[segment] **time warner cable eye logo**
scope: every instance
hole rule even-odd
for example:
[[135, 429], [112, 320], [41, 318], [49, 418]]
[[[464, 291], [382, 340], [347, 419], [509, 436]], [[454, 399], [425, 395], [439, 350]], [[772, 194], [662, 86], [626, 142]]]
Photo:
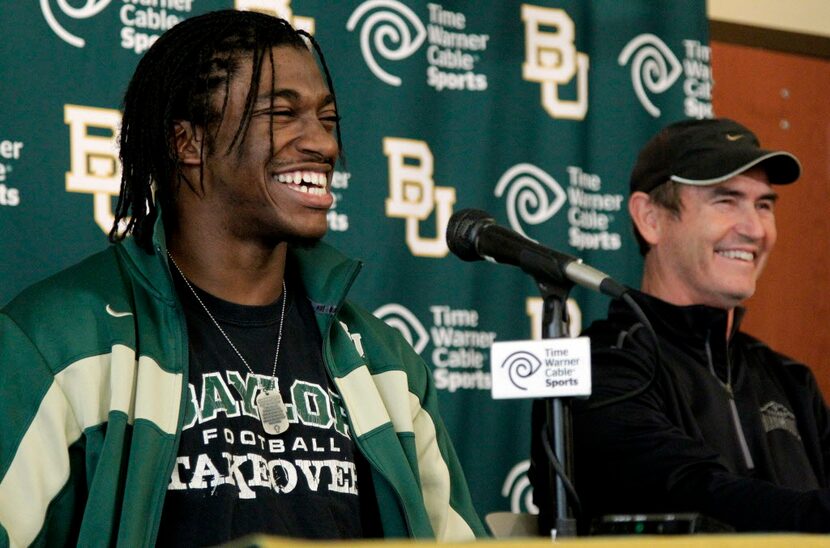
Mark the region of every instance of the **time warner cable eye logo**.
[[[88, 19], [98, 14], [110, 4], [111, 0], [87, 0], [83, 6], [77, 8], [70, 5], [67, 0], [57, 0], [57, 4], [63, 14], [73, 19]], [[85, 47], [85, 40], [69, 32], [59, 23], [54, 14], [50, 5], [50, 0], [40, 0], [40, 4], [42, 12], [49, 26], [62, 40], [71, 45], [80, 48]]]
[[[397, 61], [409, 57], [420, 48], [427, 35], [425, 27], [412, 10], [403, 4], [394, 0], [370, 0], [360, 5], [352, 14], [347, 22], [347, 30], [354, 31], [362, 17], [374, 9], [379, 9], [368, 16], [361, 28], [360, 35], [361, 51], [365, 61], [373, 74], [385, 83], [394, 86], [400, 86], [402, 82], [400, 77], [391, 74], [381, 68], [374, 57], [373, 46], [382, 57], [388, 60]], [[387, 40], [395, 45], [394, 49], [387, 47]]]
[[525, 351], [518, 351], [508, 356], [500, 366], [507, 369], [509, 378], [513, 385], [522, 390], [527, 390], [526, 380], [534, 375], [540, 368], [542, 364], [541, 360], [532, 353]]
[[526, 512], [535, 515], [539, 513], [539, 509], [533, 502], [533, 488], [527, 474], [530, 467], [530, 460], [523, 460], [516, 464], [508, 473], [503, 483], [501, 491], [501, 495], [509, 499], [510, 503], [510, 511], [514, 513], [519, 513]]
[[521, 163], [508, 169], [497, 182], [494, 193], [496, 197], [504, 198], [507, 216], [512, 229], [530, 239], [534, 239], [525, 230], [525, 225], [539, 225], [549, 220], [567, 204], [568, 244], [578, 250], [592, 249], [613, 251], [620, 249], [622, 242], [621, 234], [613, 228], [614, 221], [619, 221], [625, 196], [623, 194], [603, 192], [602, 179], [598, 174], [588, 172], [579, 166], [567, 166], [567, 193], [551, 175], [533, 164]]
[[496, 197], [505, 197], [508, 219], [512, 229], [529, 238], [523, 229], [521, 221], [534, 225], [538, 225], [552, 218], [562, 207], [566, 201], [566, 193], [555, 179], [543, 170], [534, 165], [526, 163], [521, 163], [510, 168], [503, 174], [497, 183], [495, 190]]
[[[400, 332], [403, 337], [431, 366], [434, 385], [437, 390], [452, 393], [461, 390], [473, 390], [490, 391], [492, 387], [491, 376], [487, 370], [489, 351], [497, 337], [497, 333], [486, 328], [478, 311], [467, 308], [455, 308], [446, 304], [429, 304], [429, 320], [423, 323], [408, 308], [396, 303], [389, 303], [372, 312], [375, 316]], [[428, 354], [423, 356], [428, 346], [432, 347]]]
[[658, 94], [663, 93], [673, 85], [683, 71], [678, 59], [663, 41], [653, 34], [641, 34], [630, 41], [623, 49], [618, 57], [618, 65], [625, 66], [631, 59], [631, 80], [637, 97], [646, 111], [654, 117], [660, 117], [661, 111], [651, 101], [646, 91]]
[[426, 3], [427, 12], [422, 20], [413, 10], [397, 0], [367, 0], [359, 5], [348, 19], [346, 29], [351, 32], [359, 30], [361, 53], [368, 68], [381, 81], [392, 86], [402, 86], [402, 78], [389, 72], [379, 61], [397, 62], [412, 56], [426, 43], [425, 58], [428, 66], [426, 70], [426, 84], [439, 92], [446, 90], [483, 91], [488, 87], [487, 75], [475, 70], [488, 46], [490, 34], [469, 31], [467, 14], [459, 11], [450, 11], [435, 1]]
[[[137, 54], [145, 52], [159, 37], [161, 33], [169, 29], [190, 15], [196, 0], [122, 0], [121, 5], [118, 9], [121, 28], [119, 32], [121, 47]], [[79, 48], [85, 47], [86, 40], [68, 31], [58, 19], [51, 5], [52, 1], [57, 4], [63, 19], [83, 20], [95, 17], [111, 4], [113, 0], [88, 0], [80, 7], [71, 6], [68, 0], [40, 0], [40, 7], [47, 24], [57, 36], [70, 45]], [[235, 7], [239, 10], [258, 11], [279, 16], [289, 21], [294, 27], [314, 34], [315, 22], [313, 18], [294, 15], [291, 5], [291, 0], [236, 0]]]
[[429, 342], [429, 336], [423, 325], [414, 314], [405, 307], [395, 303], [390, 303], [380, 307], [373, 312], [373, 315], [399, 331], [405, 340], [412, 346], [416, 353], [420, 354], [426, 347]]
[[687, 117], [705, 118], [713, 116], [711, 101], [712, 82], [710, 62], [710, 48], [696, 40], [683, 40], [685, 57], [682, 63], [668, 46], [655, 34], [645, 33], [635, 37], [627, 43], [618, 56], [618, 64], [623, 67], [630, 63], [631, 82], [636, 96], [643, 107], [650, 115], [656, 118], [661, 115], [661, 110], [653, 103], [649, 94], [661, 94], [667, 91], [677, 82], [681, 75], [685, 74], [683, 89], [685, 97], [684, 102], [684, 112]]

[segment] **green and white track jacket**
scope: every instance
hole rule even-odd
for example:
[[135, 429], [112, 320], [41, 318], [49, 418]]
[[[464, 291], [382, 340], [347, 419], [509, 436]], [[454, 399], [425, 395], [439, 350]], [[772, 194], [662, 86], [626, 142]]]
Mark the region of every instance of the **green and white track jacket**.
[[[0, 312], [0, 546], [52, 545], [153, 546], [186, 412], [188, 346], [185, 322], [168, 269], [161, 225], [157, 222], [155, 254], [146, 253], [129, 238], [24, 291]], [[369, 462], [385, 536], [462, 540], [486, 535], [471, 502], [466, 482], [437, 408], [437, 396], [426, 365], [397, 332], [361, 308], [344, 299], [361, 266], [323, 243], [307, 249], [292, 249], [289, 263], [298, 268], [322, 333], [324, 361], [345, 405], [357, 447]]]

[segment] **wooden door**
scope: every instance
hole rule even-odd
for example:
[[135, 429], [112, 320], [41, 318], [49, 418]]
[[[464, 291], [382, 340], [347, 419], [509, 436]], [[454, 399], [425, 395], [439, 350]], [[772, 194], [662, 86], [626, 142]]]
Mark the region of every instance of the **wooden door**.
[[754, 130], [765, 148], [783, 149], [793, 153], [802, 161], [802, 178], [795, 184], [776, 188], [780, 195], [776, 210], [778, 240], [755, 296], [746, 303], [748, 310], [743, 329], [766, 342], [775, 349], [811, 365], [826, 398], [830, 402], [830, 60], [733, 44], [712, 40], [712, 64], [714, 81], [713, 102], [716, 115], [735, 119]]

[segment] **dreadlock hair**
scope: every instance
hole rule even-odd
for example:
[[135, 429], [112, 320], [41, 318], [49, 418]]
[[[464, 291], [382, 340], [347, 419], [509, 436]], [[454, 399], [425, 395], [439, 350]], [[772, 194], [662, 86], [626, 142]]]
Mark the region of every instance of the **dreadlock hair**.
[[[183, 181], [195, 191], [193, 185], [181, 171], [173, 135], [174, 122], [185, 121], [203, 127], [206, 135], [202, 145], [212, 154], [213, 141], [211, 129], [215, 132], [224, 119], [231, 79], [244, 58], [252, 59], [252, 75], [242, 116], [226, 155], [244, 142], [257, 93], [263, 62], [267, 57], [275, 67], [271, 47], [286, 46], [307, 49], [312, 46], [322, 68], [337, 110], [337, 105], [331, 76], [318, 43], [305, 31], [294, 29], [284, 20], [256, 12], [221, 10], [184, 20], [163, 34], [141, 59], [127, 88], [123, 102], [123, 115], [119, 141], [122, 172], [120, 191], [115, 210], [115, 221], [109, 233], [109, 241], [116, 242], [131, 234], [142, 248], [152, 253], [153, 227], [160, 205], [166, 216], [173, 214], [176, 195]], [[342, 151], [339, 122], [336, 126], [336, 142]], [[225, 96], [219, 108], [214, 99], [218, 91]], [[126, 220], [124, 230], [118, 228]]]

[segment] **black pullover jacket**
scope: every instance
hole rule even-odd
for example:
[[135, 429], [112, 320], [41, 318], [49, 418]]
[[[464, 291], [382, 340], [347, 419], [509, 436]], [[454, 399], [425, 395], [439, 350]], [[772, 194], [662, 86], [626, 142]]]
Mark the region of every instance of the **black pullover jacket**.
[[[580, 525], [584, 531], [589, 518], [615, 513], [656, 513], [697, 511], [744, 531], [830, 531], [830, 415], [811, 371], [738, 330], [743, 311], [736, 308], [732, 331], [727, 343], [727, 311], [700, 305], [679, 307], [633, 290], [632, 295], [650, 320], [660, 340], [660, 364], [656, 358], [654, 340], [623, 301], [613, 301], [607, 319], [595, 322], [584, 334], [591, 338], [593, 393], [590, 399], [573, 402], [575, 484], [583, 509]], [[535, 489], [534, 500], [540, 508], [541, 530], [549, 530], [554, 501], [546, 459], [537, 434], [545, 407], [538, 401], [534, 407], [534, 429], [530, 477]], [[651, 382], [647, 389], [618, 403], [602, 406], [603, 401], [634, 392]]]

